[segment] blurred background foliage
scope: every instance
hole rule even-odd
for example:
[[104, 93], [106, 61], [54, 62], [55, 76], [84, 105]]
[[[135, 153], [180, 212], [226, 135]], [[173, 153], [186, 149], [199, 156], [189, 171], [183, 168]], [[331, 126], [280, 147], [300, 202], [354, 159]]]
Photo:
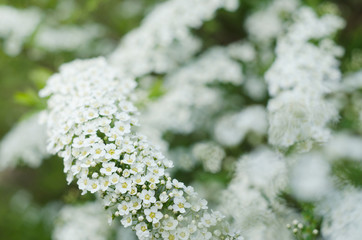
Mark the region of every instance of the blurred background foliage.
[[[90, 22], [99, 24], [106, 30], [101, 39], [109, 46], [102, 52], [91, 52], [63, 51], [51, 52], [34, 46], [31, 38], [25, 43], [21, 52], [16, 56], [9, 56], [3, 52], [3, 40], [0, 38], [0, 139], [9, 131], [14, 124], [35, 110], [44, 108], [44, 102], [38, 98], [37, 93], [39, 89], [43, 87], [48, 77], [55, 72], [61, 64], [77, 58], [86, 58], [108, 53], [114, 49], [121, 38], [129, 31], [139, 25], [142, 19], [159, 0], [77, 0], [72, 2], [73, 8], [70, 14], [58, 22], [62, 25], [80, 25]], [[34, 211], [38, 211], [54, 200], [66, 202], [73, 202], [82, 198], [87, 199], [91, 196], [81, 197], [75, 187], [66, 185], [65, 176], [62, 170], [62, 161], [53, 157], [36, 169], [32, 169], [25, 166], [1, 172], [0, 177], [0, 239], [32, 239], [43, 240], [51, 238], [51, 226], [41, 218], [35, 216]], [[331, 1], [313, 0], [304, 1], [318, 11], [327, 11], [338, 12], [347, 22], [346, 28], [337, 35], [337, 42], [345, 48], [345, 54], [341, 63], [342, 71], [346, 73], [362, 68], [362, 0], [335, 0]], [[219, 11], [217, 17], [206, 23], [199, 29], [195, 29], [195, 33], [204, 40], [205, 48], [215, 45], [224, 45], [243, 38], [245, 31], [242, 24], [249, 13], [259, 4], [266, 4], [268, 0], [241, 0], [241, 7], [236, 14], [223, 11]], [[6, 5], [21, 8], [38, 7], [45, 14], [44, 21], [54, 14], [57, 7], [63, 0], [0, 0], [0, 5]], [[191, 175], [178, 171], [175, 176], [186, 183], [196, 178], [202, 181], [212, 181], [216, 178], [222, 183], [227, 183], [231, 177], [221, 171], [217, 176], [208, 174], [197, 168]], [[343, 171], [339, 171], [337, 175], [342, 179], [349, 181], [354, 185], [361, 187], [361, 171], [352, 166], [347, 166]], [[181, 137], [172, 136], [180, 146]], [[19, 203], [19, 198], [28, 200]], [[334, 171], [342, 169], [336, 165]], [[30, 194], [23, 192], [25, 188]]]

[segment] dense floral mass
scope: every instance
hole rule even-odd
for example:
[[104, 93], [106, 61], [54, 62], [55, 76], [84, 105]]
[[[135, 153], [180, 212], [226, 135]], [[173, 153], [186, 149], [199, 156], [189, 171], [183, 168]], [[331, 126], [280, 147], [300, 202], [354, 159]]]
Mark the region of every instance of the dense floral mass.
[[[343, 26], [343, 20], [336, 16], [332, 15], [326, 15], [319, 19], [311, 9], [305, 8], [301, 8], [295, 15], [296, 21], [293, 25], [289, 27], [287, 34], [278, 40], [276, 48], [276, 59], [271, 67], [266, 74], [266, 80], [268, 84], [269, 92], [273, 99], [269, 101], [268, 109], [270, 115], [269, 119], [270, 123], [269, 138], [271, 144], [283, 147], [289, 147], [294, 144], [302, 144], [308, 151], [313, 141], [320, 142], [324, 142], [328, 140], [330, 134], [328, 129], [324, 128], [326, 124], [337, 117], [337, 107], [324, 98], [325, 94], [335, 91], [340, 80], [341, 74], [338, 68], [339, 63], [337, 58], [343, 54], [343, 50], [335, 44], [327, 37]], [[308, 41], [313, 40], [319, 41], [317, 45], [313, 44]], [[298, 60], [291, 61], [294, 57]], [[286, 127], [285, 131], [280, 130]]]
[[135, 86], [134, 81], [118, 74], [116, 70], [109, 67], [103, 58], [82, 61], [79, 60], [62, 66], [60, 72], [50, 78], [46, 87], [39, 93], [43, 96], [50, 96], [48, 102], [49, 114], [47, 122], [50, 139], [48, 149], [64, 158], [64, 170], [67, 174], [68, 181], [72, 181], [76, 176], [78, 187], [84, 192], [99, 193], [106, 206], [113, 209], [112, 217], [121, 216], [121, 221], [124, 227], [133, 226], [139, 239], [161, 238], [170, 239], [221, 239], [240, 239], [236, 233], [229, 233], [228, 225], [222, 223], [224, 217], [219, 212], [207, 212], [207, 202], [199, 198], [197, 194], [192, 187], [186, 187], [183, 183], [169, 177], [165, 170], [172, 167], [172, 162], [164, 157], [160, 151], [149, 143], [145, 137], [134, 132], [133, 128], [138, 125], [136, 109], [128, 97]]
[[[248, 240], [360, 240], [362, 233], [362, 161], [362, 93], [362, 31], [354, 22], [360, 19], [360, 4], [350, 1], [246, 0], [166, 0], [78, 1], [63, 0], [29, 6], [15, 2], [0, 6], [0, 54], [0, 67], [4, 64], [4, 83], [0, 83], [0, 106], [6, 106], [6, 111], [0, 113], [0, 125], [14, 123], [16, 115], [30, 109], [8, 134], [0, 127], [0, 196], [0, 218], [0, 238], [16, 240], [34, 236], [38, 239], [81, 240], [134, 240], [138, 239], [195, 240]], [[1, 103], [9, 94], [5, 87], [16, 85], [16, 80], [25, 86], [12, 97], [23, 109], [13, 110], [14, 103]]]

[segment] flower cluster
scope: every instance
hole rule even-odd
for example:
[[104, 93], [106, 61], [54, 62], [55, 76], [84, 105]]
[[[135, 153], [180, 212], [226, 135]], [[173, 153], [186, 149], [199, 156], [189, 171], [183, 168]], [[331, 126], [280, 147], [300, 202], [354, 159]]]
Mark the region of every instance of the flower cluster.
[[190, 28], [199, 28], [203, 22], [211, 19], [216, 11], [221, 8], [231, 11], [236, 10], [238, 6], [238, 0], [215, 0], [209, 1], [206, 5], [204, 0], [171, 0], [157, 6], [143, 21], [142, 25], [128, 34], [121, 42], [116, 51], [111, 54], [110, 59], [110, 63], [123, 69], [133, 76], [141, 76], [150, 72], [164, 73], [176, 67], [180, 64], [191, 58], [201, 47], [201, 42], [190, 33]]
[[323, 198], [332, 188], [332, 183], [330, 177], [330, 166], [320, 153], [312, 152], [314, 153], [303, 154], [299, 156], [295, 156], [296, 163], [294, 165], [291, 170], [290, 185], [294, 196], [300, 200], [308, 202], [317, 201]]
[[52, 239], [58, 240], [71, 239], [85, 240], [89, 239], [100, 240], [105, 240], [110, 233], [110, 227], [107, 223], [107, 215], [102, 206], [99, 202], [92, 202], [77, 206], [65, 205], [59, 212], [57, 216], [56, 221], [55, 228], [53, 232]]
[[30, 167], [37, 167], [41, 164], [43, 159], [49, 155], [46, 149], [46, 132], [44, 127], [39, 123], [40, 113], [35, 114], [29, 118], [22, 121], [15, 127], [4, 137], [0, 143], [0, 170], [7, 168], [12, 168], [16, 166], [20, 161], [24, 164]]
[[243, 75], [242, 70], [238, 63], [229, 56], [228, 48], [215, 48], [209, 50], [188, 64], [181, 67], [172, 73], [166, 76], [165, 83], [166, 93], [155, 101], [149, 104], [142, 116], [142, 122], [149, 127], [160, 130], [161, 132], [170, 131], [187, 134], [206, 126], [203, 126], [210, 117], [222, 109], [223, 105], [222, 92], [217, 88], [208, 85], [220, 83], [223, 84], [232, 84], [238, 86], [242, 84], [243, 80]]
[[234, 146], [240, 143], [245, 138], [248, 133], [254, 133], [259, 136], [264, 136], [267, 132], [268, 123], [267, 120], [267, 115], [264, 107], [257, 105], [253, 106], [250, 106], [244, 109], [240, 112], [227, 115], [225, 115], [220, 119], [216, 123], [214, 133], [216, 140], [220, 143], [225, 146]]
[[[328, 37], [337, 30], [344, 26], [343, 20], [336, 16], [327, 14], [319, 19], [312, 9], [304, 7], [298, 10], [295, 17], [295, 22], [289, 28], [286, 35], [278, 39], [276, 51], [276, 60], [265, 75], [270, 94], [273, 98], [269, 102], [268, 106], [270, 127], [269, 132], [269, 142], [274, 145], [284, 148], [286, 148], [296, 144], [304, 150], [310, 149], [313, 142], [325, 142], [329, 137], [329, 131], [326, 127], [326, 124], [337, 117], [337, 110], [336, 106], [326, 99], [325, 94], [334, 92], [341, 76], [338, 66], [339, 62], [336, 58], [340, 56], [343, 52], [341, 48], [337, 47]], [[314, 44], [309, 40], [314, 39], [319, 40], [318, 44]]]
[[130, 99], [129, 94], [135, 86], [135, 82], [108, 66], [103, 58], [82, 61], [78, 60], [62, 66], [59, 73], [54, 75], [50, 78], [46, 87], [39, 93], [43, 96], [50, 96], [48, 102], [49, 114], [47, 122], [50, 141], [48, 147], [51, 152], [56, 153], [64, 159], [65, 171], [70, 182], [76, 176], [78, 187], [84, 192], [99, 193], [104, 200], [105, 206], [110, 209], [113, 218], [120, 216], [122, 225], [134, 229], [139, 239], [242, 239], [236, 234], [229, 231], [227, 224], [220, 213], [207, 211], [207, 202], [199, 198], [192, 187], [186, 187], [183, 183], [169, 177], [165, 170], [172, 167], [172, 162], [164, 157], [160, 151], [149, 143], [145, 137], [133, 132], [133, 127], [137, 125], [137, 111]]
[[[24, 44], [29, 41], [31, 45], [42, 51], [57, 52], [62, 51], [75, 52], [80, 55], [87, 56], [97, 53], [103, 53], [108, 50], [109, 51], [110, 44], [99, 40], [100, 37], [105, 35], [105, 30], [102, 25], [91, 23], [86, 23], [83, 25], [64, 25], [65, 20], [73, 14], [75, 5], [71, 1], [65, 0], [58, 3], [55, 8], [46, 13], [42, 12], [40, 8], [34, 7], [26, 9], [20, 9], [8, 6], [0, 6], [0, 22], [2, 22], [0, 29], [0, 38], [4, 38], [4, 49], [5, 53], [11, 56], [18, 55], [21, 51]], [[93, 42], [93, 49], [89, 52], [89, 47]]]
[[196, 159], [202, 162], [204, 169], [212, 173], [215, 173], [220, 171], [222, 166], [222, 161], [226, 155], [224, 150], [218, 145], [212, 142], [201, 142], [194, 145], [192, 151], [193, 154]]
[[40, 21], [42, 16], [39, 10], [34, 8], [22, 10], [13, 8], [8, 6], [0, 6], [0, 22], [2, 23], [0, 27], [0, 38], [5, 38], [4, 50], [7, 54], [12, 56], [19, 54], [25, 41], [28, 39], [33, 32]]
[[104, 30], [101, 26], [94, 24], [89, 24], [82, 26], [56, 26], [58, 27], [50, 26], [44, 26], [39, 29], [34, 40], [36, 45], [41, 48], [50, 51], [54, 52], [59, 51], [74, 51], [82, 48], [82, 46], [86, 45], [103, 35]]
[[338, 191], [331, 193], [325, 201], [320, 205], [321, 211], [325, 219], [322, 226], [321, 231], [323, 236], [327, 239], [333, 239], [340, 240], [344, 239], [353, 240], [358, 240], [362, 234], [362, 207], [361, 203], [362, 199], [362, 195], [361, 191], [353, 188], [349, 189], [346, 189], [342, 191]]
[[251, 153], [243, 156], [238, 161], [236, 167], [235, 175], [228, 187], [222, 194], [220, 210], [228, 216], [232, 217], [234, 228], [243, 229], [243, 235], [249, 239], [262, 239], [266, 240], [279, 239], [292, 239], [286, 228], [283, 232], [284, 220], [289, 220], [294, 214], [289, 210], [278, 202], [276, 197], [280, 190], [285, 188], [287, 181], [287, 166], [285, 160], [280, 154], [276, 153], [266, 147], [257, 149]]
[[245, 23], [246, 30], [247, 30], [252, 40], [261, 43], [265, 44], [269, 44], [276, 38], [283, 33], [284, 27], [283, 25], [285, 21], [279, 16], [294, 12], [298, 6], [299, 0], [274, 0], [264, 9], [256, 12], [249, 16]]
[[352, 135], [351, 133], [343, 132], [342, 133], [336, 134], [333, 137], [324, 147], [324, 151], [328, 158], [329, 159], [333, 161], [337, 161], [341, 159], [347, 159], [357, 161], [361, 161], [362, 159], [362, 149], [359, 147], [362, 146], [362, 138], [356, 135]]

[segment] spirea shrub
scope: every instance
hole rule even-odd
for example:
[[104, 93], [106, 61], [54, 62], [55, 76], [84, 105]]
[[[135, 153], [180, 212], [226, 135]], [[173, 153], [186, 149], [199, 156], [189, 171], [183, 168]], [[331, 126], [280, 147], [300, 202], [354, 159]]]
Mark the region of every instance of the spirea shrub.
[[[361, 93], [362, 83], [361, 64], [358, 71], [349, 71], [344, 49], [338, 35], [346, 25], [335, 4], [325, 3], [316, 6], [297, 0], [254, 1], [220, 0], [167, 0], [148, 8], [145, 2], [122, 1], [120, 8], [127, 6], [136, 13], [142, 11], [147, 12], [139, 26], [127, 31], [116, 47], [112, 42], [107, 24], [84, 20], [81, 25], [64, 25], [61, 12], [72, 16], [72, 4], [55, 6], [56, 15], [50, 16], [36, 8], [18, 10], [7, 6], [0, 7], [1, 18], [12, 20], [0, 27], [0, 38], [4, 39], [4, 52], [12, 57], [28, 50], [33, 61], [40, 61], [45, 54], [74, 53], [73, 61], [60, 63], [39, 91], [41, 105], [36, 114], [16, 126], [0, 143], [0, 169], [14, 168], [19, 162], [35, 168], [52, 153], [62, 159], [67, 183], [83, 196], [67, 195], [59, 211], [53, 222], [53, 239], [165, 239], [170, 240], [185, 239], [317, 240], [359, 240], [362, 235], [361, 209], [362, 163]], [[22, 29], [17, 22], [30, 20]], [[41, 18], [52, 20], [41, 25]]]

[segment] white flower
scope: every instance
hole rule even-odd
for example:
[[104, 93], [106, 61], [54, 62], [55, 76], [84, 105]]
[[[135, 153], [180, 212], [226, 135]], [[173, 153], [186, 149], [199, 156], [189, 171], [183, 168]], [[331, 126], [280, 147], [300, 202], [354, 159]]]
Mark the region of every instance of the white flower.
[[108, 177], [104, 177], [106, 178], [100, 178], [100, 188], [102, 191], [106, 191], [111, 183], [110, 182]]
[[166, 202], [169, 198], [168, 194], [166, 192], [162, 192], [160, 195], [160, 201], [164, 203]]
[[88, 187], [88, 189], [87, 190], [91, 192], [92, 193], [93, 193], [97, 192], [100, 188], [100, 184], [98, 180], [89, 180]]
[[146, 189], [142, 190], [142, 192], [141, 192], [139, 197], [143, 200], [143, 204], [155, 203], [156, 202], [156, 198], [154, 196], [155, 192], [152, 190], [144, 190]]
[[133, 210], [139, 210], [142, 206], [142, 201], [141, 199], [136, 197], [132, 197], [131, 200], [131, 204], [130, 209]]
[[207, 213], [206, 214], [205, 213], [201, 219], [200, 223], [207, 227], [209, 227], [215, 225], [217, 222], [215, 218], [216, 217], [211, 215]]
[[131, 190], [131, 180], [129, 179], [125, 179], [124, 177], [120, 177], [118, 182], [116, 186], [116, 190], [123, 194]]
[[124, 227], [128, 227], [132, 225], [132, 220], [133, 222], [132, 215], [126, 215], [125, 217], [124, 215], [121, 221], [121, 222]]
[[93, 157], [95, 158], [99, 158], [104, 157], [106, 152], [105, 151], [105, 144], [101, 143], [96, 143], [98, 144], [92, 144], [92, 147], [90, 152]]
[[148, 238], [150, 234], [150, 233], [147, 227], [146, 223], [142, 222], [138, 224], [137, 224], [135, 228], [137, 236], [141, 239]]
[[172, 206], [174, 211], [177, 211], [181, 213], [185, 213], [185, 208], [189, 208], [191, 207], [190, 203], [186, 202], [185, 198], [181, 197], [175, 197], [174, 201], [174, 205]]
[[87, 142], [84, 136], [82, 136], [75, 138], [73, 141], [73, 142], [72, 146], [76, 148], [81, 148], [89, 146], [87, 144]]
[[126, 201], [122, 201], [118, 206], [118, 208], [117, 206], [120, 215], [123, 216], [129, 214], [130, 210], [130, 203]]
[[105, 158], [108, 159], [119, 159], [121, 152], [117, 147], [115, 144], [107, 144], [105, 147], [106, 155], [105, 153]]
[[182, 240], [186, 240], [189, 239], [190, 233], [188, 229], [186, 228], [179, 228], [178, 227], [177, 232], [178, 239]]
[[174, 217], [170, 217], [167, 219], [163, 220], [162, 225], [163, 223], [163, 228], [168, 231], [176, 229], [177, 225], [178, 225], [178, 221], [173, 218]]
[[117, 167], [116, 167], [114, 162], [105, 162], [102, 164], [102, 168], [100, 170], [101, 173], [109, 176], [110, 174], [111, 176], [113, 172], [114, 173], [117, 169]]
[[115, 128], [117, 132], [119, 135], [123, 135], [127, 133], [130, 133], [130, 124], [123, 122], [124, 121], [120, 121], [115, 123]]
[[133, 181], [138, 185], [142, 185], [144, 184], [146, 180], [144, 176], [139, 174], [140, 175], [137, 175], [133, 177], [134, 179]]
[[129, 155], [130, 154], [125, 154], [125, 155], [122, 161], [123, 163], [128, 164], [130, 165], [134, 163], [136, 159], [136, 155], [135, 154]]
[[147, 221], [153, 223], [157, 223], [162, 219], [163, 215], [162, 213], [158, 211], [159, 209], [155, 206], [154, 206], [149, 209], [145, 209], [144, 211]]
[[79, 178], [77, 182], [78, 186], [80, 190], [84, 190], [88, 189], [89, 184], [90, 182], [88, 178]]
[[120, 178], [118, 174], [115, 173], [113, 174], [110, 176], [109, 175], [109, 180], [112, 185], [116, 185], [119, 181]]

